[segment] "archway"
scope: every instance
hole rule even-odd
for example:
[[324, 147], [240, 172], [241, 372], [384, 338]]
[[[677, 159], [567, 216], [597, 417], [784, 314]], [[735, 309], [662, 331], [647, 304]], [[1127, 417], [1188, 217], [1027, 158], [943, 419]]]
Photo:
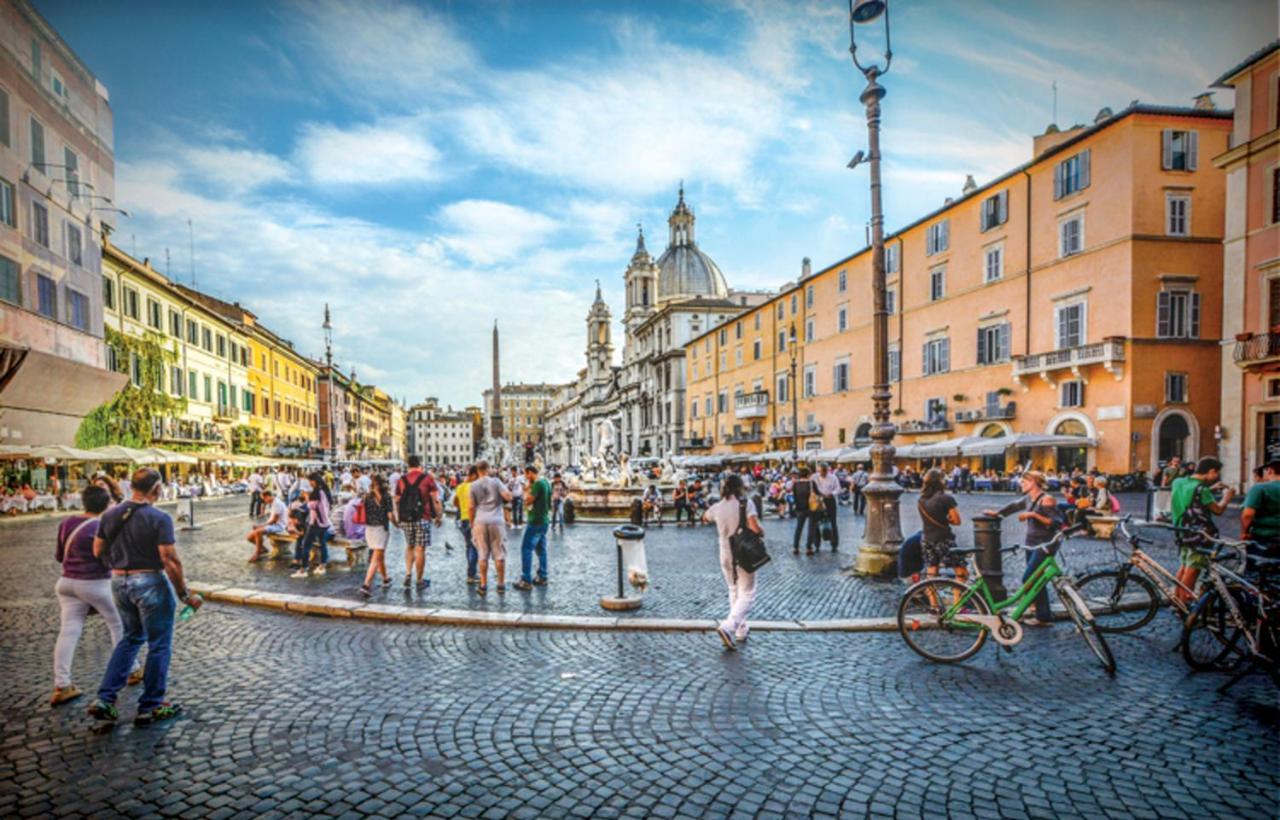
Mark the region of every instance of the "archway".
[[[1088, 457], [1087, 448], [1083, 446], [1058, 446], [1056, 456], [1057, 470], [1070, 472], [1076, 469], [1088, 470]], [[1088, 429], [1080, 419], [1074, 418], [1066, 418], [1059, 422], [1054, 428], [1052, 432], [1056, 435], [1087, 437]]]
[[1168, 408], [1159, 413], [1152, 422], [1150, 454], [1150, 468], [1153, 473], [1163, 468], [1169, 459], [1176, 455], [1181, 457], [1184, 463], [1192, 463], [1200, 456], [1200, 432], [1198, 422], [1194, 415], [1184, 409]]
[[[984, 474], [991, 470], [1002, 474], [1006, 469], [1006, 453], [996, 453], [982, 456], [980, 469]], [[995, 439], [1002, 438], [1009, 434], [1007, 425], [993, 422], [986, 425], [982, 428], [979, 434], [982, 438]]]
[[854, 446], [865, 446], [871, 442], [870, 435], [872, 425], [868, 421], [858, 425], [854, 434]]

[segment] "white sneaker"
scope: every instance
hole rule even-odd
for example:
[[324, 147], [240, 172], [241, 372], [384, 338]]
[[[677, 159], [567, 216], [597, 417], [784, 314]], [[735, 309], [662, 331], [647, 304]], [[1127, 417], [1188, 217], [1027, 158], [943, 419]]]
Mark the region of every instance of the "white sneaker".
[[327, 569], [325, 565], [321, 564], [315, 568], [315, 574], [322, 576], [327, 573]]
[[304, 569], [300, 569], [291, 574], [290, 578], [298, 579], [307, 578], [309, 573]]

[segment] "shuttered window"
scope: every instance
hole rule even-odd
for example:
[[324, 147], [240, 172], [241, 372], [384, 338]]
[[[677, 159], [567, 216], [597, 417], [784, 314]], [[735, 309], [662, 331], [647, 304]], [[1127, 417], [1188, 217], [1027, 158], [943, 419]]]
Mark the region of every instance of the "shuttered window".
[[1178, 290], [1170, 290], [1157, 293], [1157, 337], [1162, 338], [1200, 338], [1200, 294], [1194, 291]]
[[923, 376], [949, 372], [949, 338], [943, 337], [925, 342], [922, 355], [923, 367]]
[[980, 215], [980, 230], [984, 232], [1008, 221], [1008, 191], [1004, 190], [986, 199], [983, 204]]
[[1196, 171], [1198, 162], [1198, 133], [1194, 131], [1163, 129], [1162, 134], [1162, 169], [1171, 170]]
[[977, 363], [981, 365], [990, 364], [1007, 361], [1010, 356], [1010, 335], [1011, 328], [1009, 323], [1003, 323], [979, 328], [977, 332]]
[[1056, 310], [1057, 342], [1057, 348], [1062, 349], [1080, 346], [1085, 343], [1086, 327], [1086, 307], [1084, 303], [1079, 302], [1072, 304], [1059, 306]]
[[926, 234], [926, 255], [930, 256], [945, 251], [949, 248], [949, 219], [945, 219], [928, 227]]
[[1054, 200], [1058, 199], [1088, 187], [1090, 183], [1090, 168], [1091, 150], [1085, 150], [1062, 161], [1055, 167], [1054, 188]]

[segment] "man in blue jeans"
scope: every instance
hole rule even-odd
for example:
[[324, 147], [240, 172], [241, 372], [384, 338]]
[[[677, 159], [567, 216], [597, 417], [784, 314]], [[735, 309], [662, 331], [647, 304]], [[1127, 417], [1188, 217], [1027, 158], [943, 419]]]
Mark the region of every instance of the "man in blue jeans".
[[102, 517], [93, 547], [95, 556], [111, 567], [113, 596], [125, 634], [116, 645], [107, 666], [95, 703], [88, 710], [90, 717], [113, 724], [119, 717], [115, 702], [144, 643], [148, 649], [143, 678], [144, 689], [134, 722], [138, 726], [171, 719], [181, 712], [181, 706], [164, 701], [177, 600], [198, 609], [202, 600], [188, 591], [176, 549], [172, 517], [154, 507], [162, 486], [161, 474], [150, 468], [140, 468], [131, 475], [131, 499], [108, 510]]
[[[537, 465], [525, 466], [525, 476], [528, 487], [527, 494], [527, 522], [523, 536], [521, 549], [522, 565], [522, 579], [512, 587], [526, 592], [533, 587], [547, 585], [547, 559], [546, 542], [552, 498], [552, 490], [549, 482], [544, 478], [539, 478]], [[538, 573], [536, 578], [531, 578], [532, 560], [535, 551], [538, 558]]]

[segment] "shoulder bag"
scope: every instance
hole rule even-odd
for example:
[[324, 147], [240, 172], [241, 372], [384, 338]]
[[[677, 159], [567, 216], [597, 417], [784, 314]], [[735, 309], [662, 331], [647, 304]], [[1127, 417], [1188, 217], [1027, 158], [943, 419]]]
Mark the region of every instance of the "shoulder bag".
[[767, 552], [763, 536], [750, 529], [747, 525], [748, 519], [746, 501], [740, 501], [740, 518], [738, 529], [730, 539], [731, 551], [735, 567], [740, 567], [747, 572], [754, 572], [769, 562], [771, 558]]

